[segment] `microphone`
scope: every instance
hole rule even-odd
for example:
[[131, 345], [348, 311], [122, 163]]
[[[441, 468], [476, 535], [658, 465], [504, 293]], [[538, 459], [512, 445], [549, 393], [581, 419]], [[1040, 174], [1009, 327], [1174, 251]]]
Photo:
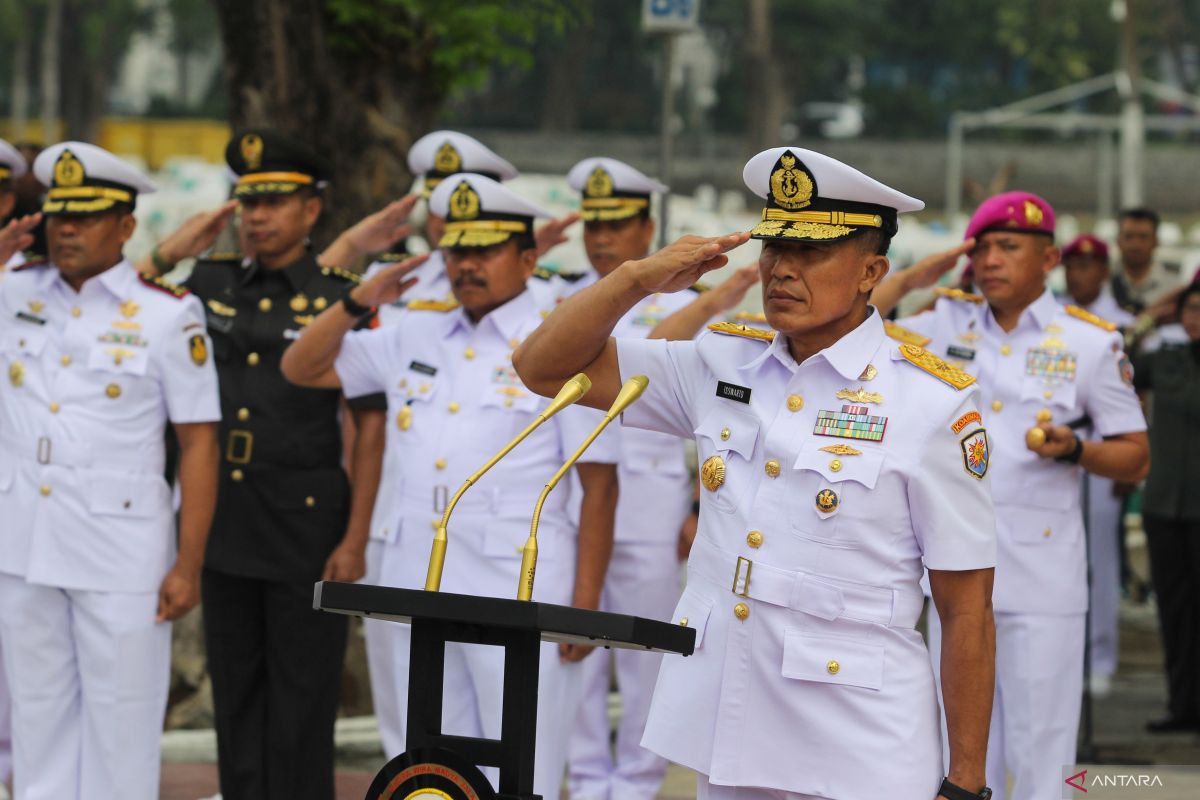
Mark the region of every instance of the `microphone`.
[[425, 586], [425, 590], [435, 592], [439, 591], [448, 541], [447, 528], [450, 516], [461, 496], [497, 463], [541, 425], [564, 408], [580, 399], [591, 387], [591, 381], [585, 374], [579, 373], [567, 381], [550, 403], [532, 422], [481, 467], [464, 481], [448, 503], [433, 539]]
[[532, 597], [538, 550], [537, 534], [542, 508], [547, 497], [563, 477], [607, 426], [629, 406], [640, 398], [649, 382], [648, 376], [636, 375], [624, 383], [616, 398], [600, 422], [571, 456], [550, 479], [544, 487], [536, 503], [532, 520], [530, 534], [523, 548], [517, 599], [529, 602]]

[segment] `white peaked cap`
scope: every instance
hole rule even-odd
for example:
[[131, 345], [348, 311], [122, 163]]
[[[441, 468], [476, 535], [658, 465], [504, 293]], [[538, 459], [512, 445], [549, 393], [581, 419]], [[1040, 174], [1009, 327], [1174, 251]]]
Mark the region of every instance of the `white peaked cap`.
[[896, 190], [829, 156], [800, 147], [777, 147], [759, 153], [748, 161], [743, 172], [744, 183], [756, 195], [767, 200], [762, 222], [752, 231], [755, 238], [807, 241], [836, 241], [872, 228], [881, 229], [890, 236], [896, 232], [896, 217], [898, 213], [918, 211], [924, 208], [923, 202]]
[[0, 181], [15, 179], [24, 175], [27, 171], [27, 163], [25, 158], [12, 144], [0, 138]]
[[446, 233], [438, 247], [486, 247], [501, 243], [516, 234], [532, 234], [532, 218], [553, 216], [550, 212], [531, 203], [498, 182], [485, 176], [471, 173], [459, 173], [446, 177], [433, 192], [430, 198], [430, 212], [446, 219]]

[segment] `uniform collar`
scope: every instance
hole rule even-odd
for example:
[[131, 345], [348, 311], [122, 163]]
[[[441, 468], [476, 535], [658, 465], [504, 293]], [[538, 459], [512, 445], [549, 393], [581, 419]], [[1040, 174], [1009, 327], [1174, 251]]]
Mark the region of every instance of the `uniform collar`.
[[[138, 280], [137, 273], [128, 260], [123, 258], [122, 260], [98, 275], [84, 283], [80, 290], [79, 294], [83, 294], [87, 289], [88, 285], [94, 282], [122, 301], [129, 299], [133, 286]], [[76, 294], [56, 268], [45, 270], [44, 277], [47, 286], [58, 283], [71, 294]]]
[[302, 256], [295, 261], [281, 269], [272, 271], [262, 268], [257, 259], [253, 259], [246, 267], [241, 279], [241, 285], [246, 285], [258, 275], [266, 276], [273, 274], [280, 274], [289, 285], [293, 293], [298, 293], [302, 292], [319, 269], [315, 256], [310, 250], [306, 250]]
[[[878, 311], [872, 306], [868, 306], [869, 314], [866, 320], [832, 345], [808, 358], [804, 363], [809, 363], [821, 358], [843, 377], [852, 380], [860, 376], [869, 364], [885, 338], [885, 331]], [[773, 357], [793, 373], [799, 366], [789, 352], [786, 335], [777, 334], [771, 342], [768, 348], [742, 367], [743, 370], [755, 369], [768, 359]]]
[[486, 315], [475, 325], [461, 306], [451, 315], [448, 333], [454, 333], [460, 328], [469, 332], [477, 328], [481, 329], [489, 325], [496, 330], [503, 339], [519, 338], [530, 319], [539, 319], [538, 309], [530, 292], [526, 290]]
[[[1043, 330], [1052, 323], [1057, 314], [1061, 311], [1062, 306], [1047, 286], [1038, 298], [1022, 311], [1015, 330], [1025, 324], [1027, 319], [1031, 320], [1036, 327]], [[1001, 330], [995, 319], [990, 307], [987, 303], [980, 303], [977, 312], [986, 326]]]

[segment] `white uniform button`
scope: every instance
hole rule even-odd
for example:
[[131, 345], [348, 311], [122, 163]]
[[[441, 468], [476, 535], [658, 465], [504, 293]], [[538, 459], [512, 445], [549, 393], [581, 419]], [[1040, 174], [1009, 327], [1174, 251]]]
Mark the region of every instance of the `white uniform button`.
[[992, 400], [991, 407], [992, 411], [996, 412], [1000, 412], [1003, 407], [1003, 403], [999, 400]]
[[724, 427], [720, 433], [720, 437], [722, 441], [728, 441], [731, 436], [731, 431], [729, 427]]
[[781, 471], [780, 463], [775, 458], [767, 461], [764, 467], [765, 472], [768, 477], [774, 478], [778, 477]]
[[439, 458], [435, 460], [434, 467], [439, 470], [444, 470], [447, 465], [447, 461], [443, 458]]
[[1012, 351], [1011, 345], [1005, 344], [1000, 347], [1000, 354], [1003, 356], [1009, 356]]
[[50, 496], [52, 490], [49, 485], [42, 485], [39, 490], [41, 496], [46, 497]]
[[830, 470], [835, 473], [841, 471], [843, 464], [840, 459], [832, 459], [829, 465]]
[[55, 414], [59, 412], [61, 408], [60, 404], [56, 402], [51, 402], [48, 407], [50, 412]]
[[747, 534], [746, 541], [749, 547], [756, 549], [761, 547], [764, 538], [762, 533], [760, 531], [752, 530]]
[[840, 669], [840, 663], [836, 660], [829, 660], [826, 666], [827, 672], [831, 675], [835, 675], [839, 673]]
[[471, 360], [475, 358], [476, 354], [475, 349], [468, 347], [464, 352], [464, 359]]
[[684, 616], [680, 619], [679, 624], [680, 626], [687, 627], [690, 619], [686, 616]]
[[792, 394], [787, 397], [787, 407], [790, 412], [797, 412], [803, 409], [805, 403], [801, 395]]
[[1044, 538], [1050, 538], [1052, 534], [1052, 530], [1048, 527], [1044, 530], [1043, 534]]
[[68, 367], [72, 363], [72, 359], [70, 355], [65, 354], [60, 358], [60, 362], [63, 367]]
[[460, 410], [460, 406], [458, 402], [451, 401], [448, 405], [448, 410], [450, 414], [456, 414]]
[[745, 620], [749, 615], [750, 611], [748, 605], [744, 603], [737, 603], [733, 609], [735, 617], [739, 620]]
[[75, 318], [79, 318], [82, 313], [82, 309], [79, 307], [73, 307], [70, 311], [71, 316]]

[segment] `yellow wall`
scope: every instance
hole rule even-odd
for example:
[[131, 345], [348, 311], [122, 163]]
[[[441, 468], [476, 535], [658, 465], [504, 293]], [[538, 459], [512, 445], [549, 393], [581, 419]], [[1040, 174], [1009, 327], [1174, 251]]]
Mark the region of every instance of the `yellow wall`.
[[[170, 158], [178, 156], [198, 157], [218, 164], [224, 161], [224, 149], [231, 135], [230, 126], [223, 121], [191, 119], [165, 119], [108, 117], [101, 121], [97, 144], [119, 155], [140, 156], [151, 170], [157, 170]], [[13, 134], [10, 120], [0, 120], [0, 137], [12, 141], [16, 139], [50, 144], [62, 139], [58, 129], [53, 131], [54, 136], [44, 136], [40, 120], [30, 120], [23, 135], [18, 137]]]

